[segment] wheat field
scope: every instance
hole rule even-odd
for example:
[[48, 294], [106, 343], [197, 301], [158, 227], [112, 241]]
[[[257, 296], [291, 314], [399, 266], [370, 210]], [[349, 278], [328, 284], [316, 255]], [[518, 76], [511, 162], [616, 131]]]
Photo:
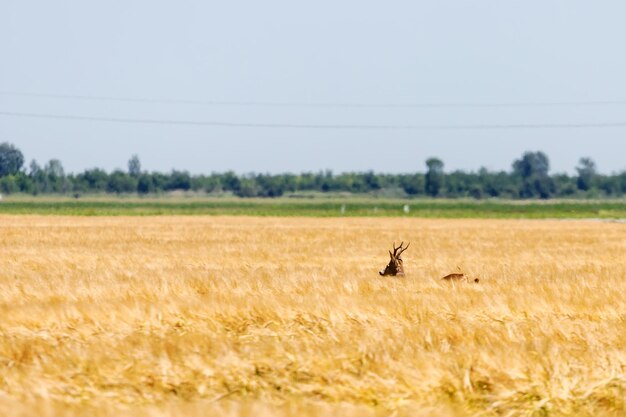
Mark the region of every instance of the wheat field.
[[[372, 219], [368, 218], [140, 217], [0, 216], [0, 416], [208, 415], [227, 416], [405, 416], [626, 415], [626, 224], [593, 221]], [[387, 262], [392, 242], [412, 242], [404, 257], [406, 277], [380, 277], [377, 273]], [[440, 282], [439, 277], [460, 270], [481, 280], [479, 284]]]

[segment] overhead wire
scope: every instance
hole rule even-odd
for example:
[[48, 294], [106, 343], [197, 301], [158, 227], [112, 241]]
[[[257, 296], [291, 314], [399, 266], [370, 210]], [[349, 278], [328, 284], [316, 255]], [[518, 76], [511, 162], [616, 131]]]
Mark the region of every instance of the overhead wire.
[[165, 125], [180, 126], [197, 126], [235, 128], [298, 129], [335, 130], [497, 130], [520, 129], [583, 129], [606, 128], [621, 128], [626, 127], [626, 122], [590, 122], [568, 123], [516, 123], [494, 124], [440, 124], [408, 125], [386, 124], [312, 124], [241, 122], [180, 120], [170, 119], [129, 118], [90, 116], [63, 114], [0, 111], [0, 116], [29, 118], [81, 121], [86, 122], [97, 122], [135, 124]]
[[106, 101], [136, 103], [175, 104], [209, 106], [254, 107], [286, 107], [319, 108], [443, 108], [473, 108], [524, 107], [564, 107], [587, 106], [615, 106], [626, 105], [626, 100], [564, 101], [540, 101], [518, 102], [451, 102], [397, 103], [367, 103], [345, 102], [310, 102], [288, 101], [238, 101], [216, 100], [177, 99], [159, 98], [141, 98], [89, 95], [58, 94], [0, 91], [0, 96], [27, 97], [35, 98], [95, 101]]

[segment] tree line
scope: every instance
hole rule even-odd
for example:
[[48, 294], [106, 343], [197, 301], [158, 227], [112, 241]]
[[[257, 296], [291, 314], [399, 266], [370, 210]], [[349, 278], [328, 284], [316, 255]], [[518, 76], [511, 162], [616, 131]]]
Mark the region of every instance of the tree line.
[[254, 174], [238, 175], [231, 171], [206, 175], [191, 175], [186, 171], [176, 170], [166, 173], [143, 171], [138, 155], [133, 155], [128, 162], [128, 169], [109, 172], [98, 168], [88, 169], [79, 173], [66, 173], [60, 160], [52, 159], [42, 166], [34, 159], [26, 168], [23, 153], [11, 143], [0, 143], [0, 193], [57, 194], [79, 196], [96, 193], [128, 194], [135, 193], [141, 195], [165, 193], [179, 190], [211, 194], [227, 193], [242, 197], [279, 197], [285, 195], [304, 194], [308, 192], [370, 194], [389, 197], [492, 198], [524, 199], [620, 197], [626, 195], [626, 171], [609, 175], [599, 174], [593, 159], [584, 157], [579, 160], [575, 175], [550, 174], [549, 158], [541, 151], [527, 152], [513, 162], [510, 171], [490, 171], [484, 168], [474, 172], [457, 171], [445, 172], [443, 161], [437, 158], [430, 158], [425, 161], [425, 171], [405, 174], [391, 174], [364, 172], [334, 174], [330, 171], [311, 172], [296, 174]]

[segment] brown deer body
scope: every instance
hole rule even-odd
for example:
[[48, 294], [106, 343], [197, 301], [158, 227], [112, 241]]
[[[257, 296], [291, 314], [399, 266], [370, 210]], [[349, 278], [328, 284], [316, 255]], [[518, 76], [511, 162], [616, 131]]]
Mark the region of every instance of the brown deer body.
[[480, 279], [476, 278], [472, 280], [468, 277], [466, 276], [462, 273], [451, 273], [441, 278], [442, 280], [450, 282], [457, 281], [471, 282], [478, 283]]
[[394, 252], [389, 251], [390, 257], [390, 261], [386, 267], [378, 273], [382, 276], [405, 276], [403, 265], [403, 261], [401, 257], [402, 253], [409, 247], [410, 243], [403, 247], [403, 241], [399, 247], [395, 247], [395, 243], [394, 241], [393, 246]]

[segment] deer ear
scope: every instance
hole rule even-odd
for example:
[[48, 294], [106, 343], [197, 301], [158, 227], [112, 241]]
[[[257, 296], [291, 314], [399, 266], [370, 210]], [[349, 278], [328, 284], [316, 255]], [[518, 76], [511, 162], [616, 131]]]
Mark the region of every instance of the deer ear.
[[390, 257], [392, 259], [393, 259], [393, 255], [391, 251], [389, 251]]

